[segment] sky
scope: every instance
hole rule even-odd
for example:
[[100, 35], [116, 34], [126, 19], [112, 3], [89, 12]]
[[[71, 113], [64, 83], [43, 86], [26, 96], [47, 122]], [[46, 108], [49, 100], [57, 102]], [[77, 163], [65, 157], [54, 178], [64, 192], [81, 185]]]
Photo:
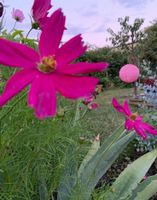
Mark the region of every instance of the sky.
[[[64, 33], [63, 41], [65, 41], [76, 35], [81, 33], [85, 42], [88, 44], [98, 47], [104, 47], [102, 46], [110, 45], [107, 39], [109, 36], [107, 29], [110, 28], [116, 32], [120, 29], [117, 20], [120, 17], [130, 16], [130, 21], [132, 21], [136, 18], [144, 18], [145, 20], [144, 24], [142, 28], [148, 26], [157, 16], [157, 0], [52, 0], [53, 7], [50, 12], [51, 13], [58, 8], [62, 8], [63, 11], [66, 16], [66, 25], [67, 29]], [[17, 28], [22, 29], [26, 32], [28, 32], [30, 25], [30, 20], [31, 8], [34, 0], [0, 0], [7, 6], [6, 9], [5, 26], [10, 30], [12, 29], [14, 22], [11, 16], [11, 12], [13, 8], [17, 8], [23, 10], [25, 16], [25, 20], [21, 23], [17, 23]], [[35, 31], [33, 31], [30, 36], [34, 38], [36, 34], [40, 34]]]

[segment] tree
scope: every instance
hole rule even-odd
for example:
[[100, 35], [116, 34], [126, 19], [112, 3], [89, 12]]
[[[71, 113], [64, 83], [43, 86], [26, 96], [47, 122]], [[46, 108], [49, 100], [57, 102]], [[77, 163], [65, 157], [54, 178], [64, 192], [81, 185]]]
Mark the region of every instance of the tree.
[[141, 59], [146, 60], [144, 61], [150, 62], [151, 67], [152, 69], [156, 67], [157, 67], [157, 20], [153, 21], [152, 25], [146, 28], [145, 31], [145, 37], [141, 45]]
[[125, 51], [128, 55], [128, 62], [136, 65], [138, 64], [137, 51], [138, 48], [137, 47], [144, 37], [144, 33], [140, 30], [141, 27], [144, 22], [144, 19], [136, 18], [132, 24], [129, 23], [129, 17], [127, 16], [123, 19], [124, 18], [119, 18], [118, 21], [120, 24], [120, 31], [117, 33], [116, 33], [110, 28], [109, 27], [108, 31], [111, 35], [110, 39], [114, 47], [120, 48], [121, 50]]

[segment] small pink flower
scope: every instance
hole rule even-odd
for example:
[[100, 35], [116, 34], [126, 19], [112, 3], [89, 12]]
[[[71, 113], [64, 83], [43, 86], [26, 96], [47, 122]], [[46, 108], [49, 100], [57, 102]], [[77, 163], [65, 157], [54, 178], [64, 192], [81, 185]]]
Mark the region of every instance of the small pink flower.
[[144, 175], [143, 180], [145, 180], [149, 177], [145, 176]]
[[36, 22], [41, 29], [42, 29], [48, 18], [48, 10], [52, 7], [51, 2], [51, 0], [34, 0], [34, 3], [32, 7], [32, 15], [35, 22], [35, 24]]
[[132, 113], [129, 107], [128, 101], [126, 100], [125, 100], [123, 105], [120, 105], [116, 99], [114, 97], [112, 100], [112, 103], [114, 107], [116, 110], [124, 115], [126, 119], [125, 122], [125, 128], [129, 131], [134, 129], [138, 135], [139, 135], [144, 139], [148, 138], [147, 137], [147, 133], [154, 135], [157, 135], [157, 131], [154, 127], [147, 123], [142, 121], [143, 117], [139, 115], [136, 114], [138, 113]]
[[91, 102], [88, 106], [88, 107], [90, 110], [94, 110], [98, 108], [99, 106], [97, 103], [93, 102], [92, 104]]
[[32, 48], [25, 45], [0, 38], [0, 49], [4, 49], [0, 53], [0, 64], [7, 66], [20, 68], [20, 70], [13, 75], [6, 84], [4, 91], [0, 97], [0, 106], [4, 105], [13, 97], [23, 90], [26, 86], [31, 85], [28, 96], [28, 103], [35, 111], [36, 116], [41, 119], [56, 115], [57, 100], [56, 96], [59, 92], [63, 96], [72, 99], [84, 98], [91, 95], [95, 89], [98, 79], [87, 75], [87, 73], [105, 70], [108, 66], [108, 63], [103, 62], [95, 63], [73, 62], [86, 51], [86, 46], [83, 45], [81, 34], [74, 37], [67, 42], [60, 46], [61, 39], [65, 28], [65, 17], [60, 9], [56, 10], [48, 20], [41, 33], [39, 41], [39, 48], [37, 51]]
[[91, 95], [89, 96], [84, 98], [82, 102], [83, 102], [83, 104], [87, 105], [93, 101], [94, 99], [95, 98]]
[[12, 13], [12, 17], [18, 22], [22, 22], [24, 19], [25, 18], [23, 12], [21, 10], [17, 9], [14, 9], [13, 7]]

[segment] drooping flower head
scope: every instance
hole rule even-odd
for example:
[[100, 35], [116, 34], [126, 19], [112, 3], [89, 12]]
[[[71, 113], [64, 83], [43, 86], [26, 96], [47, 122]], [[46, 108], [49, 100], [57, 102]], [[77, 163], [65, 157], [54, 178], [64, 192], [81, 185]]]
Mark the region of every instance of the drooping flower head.
[[86, 97], [85, 97], [82, 102], [83, 104], [87, 106], [89, 110], [94, 110], [98, 108], [99, 106], [99, 104], [95, 102], [94, 103], [94, 99], [95, 99], [93, 95], [91, 95]]
[[25, 19], [24, 15], [22, 11], [18, 9], [14, 9], [13, 7], [12, 14], [13, 19], [14, 19], [18, 22], [23, 22], [24, 18]]
[[0, 17], [2, 17], [4, 9], [4, 5], [0, 2]]
[[82, 98], [90, 95], [95, 89], [99, 79], [86, 75], [91, 72], [102, 71], [106, 69], [109, 64], [104, 62], [96, 63], [88, 63], [80, 62], [74, 63], [75, 58], [76, 59], [84, 53], [86, 49], [82, 41], [81, 35], [77, 35], [61, 46], [60, 45], [61, 40], [65, 27], [65, 17], [60, 9], [56, 10], [48, 20], [40, 36], [38, 52], [28, 46], [0, 38], [0, 48], [4, 50], [0, 52], [0, 63], [7, 66], [20, 68], [21, 69], [11, 77], [7, 83], [3, 93], [0, 97], [0, 106], [2, 106], [27, 86], [31, 85], [28, 95], [28, 103], [35, 111], [36, 116], [41, 119], [56, 115], [56, 94], [59, 93], [63, 96], [68, 98], [75, 99]]
[[40, 27], [42, 29], [48, 18], [48, 15], [47, 17], [49, 9], [52, 7], [51, 2], [51, 0], [34, 0], [34, 3], [32, 7], [32, 14], [34, 21], [33, 25], [32, 23], [33, 28], [37, 28]]
[[93, 101], [94, 100], [94, 96], [92, 95], [85, 97], [82, 102], [83, 104], [87, 105]]
[[93, 110], [98, 109], [99, 105], [99, 104], [95, 102], [91, 102], [93, 103], [88, 104], [88, 108], [89, 110]]
[[124, 115], [126, 119], [125, 122], [125, 128], [129, 131], [134, 129], [138, 135], [139, 135], [144, 139], [146, 139], [148, 133], [153, 135], [157, 135], [157, 131], [154, 127], [149, 124], [145, 122], [142, 121], [143, 117], [139, 115], [136, 114], [138, 113], [132, 113], [131, 111], [127, 100], [125, 100], [123, 105], [120, 105], [118, 101], [114, 98], [112, 100], [112, 104], [116, 110]]

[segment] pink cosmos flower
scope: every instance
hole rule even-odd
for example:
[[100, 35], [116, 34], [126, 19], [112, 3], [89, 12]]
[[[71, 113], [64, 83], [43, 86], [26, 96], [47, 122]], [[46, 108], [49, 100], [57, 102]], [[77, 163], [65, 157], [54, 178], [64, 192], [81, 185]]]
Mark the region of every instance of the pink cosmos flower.
[[85, 63], [81, 62], [75, 63], [73, 61], [85, 52], [86, 48], [83, 44], [81, 36], [77, 35], [61, 46], [59, 46], [64, 31], [65, 23], [65, 17], [60, 9], [53, 13], [47, 22], [40, 36], [39, 45], [39, 49], [37, 52], [32, 48], [25, 45], [0, 38], [0, 49], [4, 49], [0, 53], [0, 63], [7, 66], [20, 68], [21, 69], [11, 77], [7, 83], [3, 93], [0, 97], [0, 107], [5, 104], [13, 97], [25, 88], [26, 86], [31, 85], [28, 95], [28, 103], [35, 111], [36, 116], [41, 119], [56, 115], [56, 94], [58, 92], [65, 97], [73, 99], [77, 99], [81, 97], [90, 96], [94, 90], [98, 81], [98, 79], [94, 77], [83, 76], [83, 74], [87, 74], [90, 72], [101, 71], [107, 68], [108, 64], [104, 62], [96, 63]]
[[14, 9], [13, 7], [12, 14], [13, 19], [14, 19], [18, 22], [22, 22], [24, 19], [25, 18], [23, 12], [21, 10], [17, 9]]
[[125, 124], [125, 128], [129, 131], [133, 129], [135, 130], [138, 135], [139, 135], [144, 139], [148, 138], [147, 137], [147, 133], [149, 133], [153, 135], [157, 135], [157, 131], [154, 127], [147, 123], [142, 121], [143, 117], [139, 115], [135, 114], [137, 113], [132, 113], [129, 107], [128, 101], [126, 100], [125, 100], [123, 105], [120, 105], [116, 99], [114, 97], [112, 100], [112, 103], [114, 107], [117, 111], [121, 113], [126, 117]]
[[35, 22], [35, 24], [36, 22], [41, 29], [42, 29], [48, 18], [47, 16], [48, 14], [48, 10], [52, 7], [51, 2], [51, 0], [34, 0], [34, 3], [32, 7], [32, 15]]

